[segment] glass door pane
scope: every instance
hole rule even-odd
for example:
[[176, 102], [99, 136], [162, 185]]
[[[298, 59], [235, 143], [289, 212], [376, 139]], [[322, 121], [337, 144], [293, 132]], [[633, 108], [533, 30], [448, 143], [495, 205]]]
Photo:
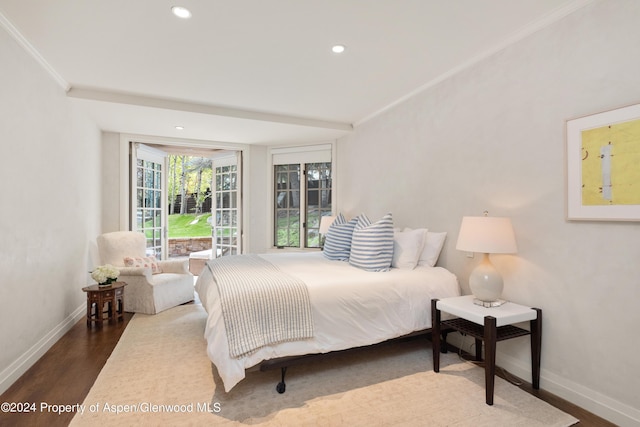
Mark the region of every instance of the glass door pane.
[[214, 171], [213, 177], [215, 193], [213, 207], [213, 253], [214, 257], [240, 254], [242, 238], [241, 227], [241, 152], [234, 152], [213, 159]]
[[132, 230], [144, 233], [146, 237], [147, 256], [153, 255], [162, 260], [166, 257], [166, 214], [163, 201], [165, 199], [164, 186], [165, 154], [159, 150], [135, 143], [132, 150], [132, 165], [135, 169], [131, 175], [136, 177], [132, 190], [132, 215], [135, 215], [132, 225]]

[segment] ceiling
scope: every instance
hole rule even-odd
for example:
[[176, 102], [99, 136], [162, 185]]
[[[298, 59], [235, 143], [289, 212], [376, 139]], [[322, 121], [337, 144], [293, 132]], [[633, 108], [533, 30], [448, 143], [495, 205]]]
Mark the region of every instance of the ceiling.
[[[74, 101], [80, 104], [105, 131], [207, 141], [266, 144], [332, 140], [337, 138], [396, 103], [574, 11], [592, 0], [268, 0], [0, 0], [0, 23], [55, 76]], [[175, 17], [170, 10], [173, 5], [187, 6], [193, 17], [185, 20]], [[334, 44], [346, 45], [345, 53], [337, 54], [330, 50]]]

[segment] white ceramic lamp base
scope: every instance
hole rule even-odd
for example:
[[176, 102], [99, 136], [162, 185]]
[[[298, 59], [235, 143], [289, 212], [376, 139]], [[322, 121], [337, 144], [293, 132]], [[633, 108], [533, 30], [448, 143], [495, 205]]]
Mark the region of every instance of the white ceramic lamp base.
[[469, 284], [472, 294], [480, 301], [484, 303], [488, 306], [495, 306], [495, 303], [500, 301], [503, 289], [503, 280], [501, 276], [489, 259], [489, 254], [485, 253], [481, 262], [472, 272], [469, 278]]

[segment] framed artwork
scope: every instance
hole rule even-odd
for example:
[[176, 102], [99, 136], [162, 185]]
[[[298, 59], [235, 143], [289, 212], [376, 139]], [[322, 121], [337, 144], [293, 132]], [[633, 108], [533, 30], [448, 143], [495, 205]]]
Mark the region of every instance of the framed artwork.
[[567, 190], [567, 220], [640, 221], [640, 104], [637, 104], [579, 118], [568, 120], [566, 126]]

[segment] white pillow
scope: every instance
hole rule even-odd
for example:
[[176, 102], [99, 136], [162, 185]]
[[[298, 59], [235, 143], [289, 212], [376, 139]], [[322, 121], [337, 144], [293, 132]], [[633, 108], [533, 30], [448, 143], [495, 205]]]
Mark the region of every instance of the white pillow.
[[394, 242], [393, 257], [391, 266], [396, 268], [405, 269], [414, 269], [418, 263], [419, 258], [422, 253], [423, 248], [425, 244], [426, 233], [423, 230], [419, 229], [418, 230], [406, 231], [403, 232], [399, 231], [394, 232]]
[[[438, 259], [444, 244], [448, 232], [432, 232], [424, 228], [416, 230], [422, 230], [425, 234], [426, 237], [423, 249], [418, 261], [418, 266], [428, 266], [432, 267], [436, 265]], [[405, 228], [404, 232], [412, 230], [409, 228]]]
[[365, 214], [359, 215], [353, 234], [349, 261], [351, 265], [367, 271], [383, 272], [389, 270], [393, 256], [393, 226], [392, 215], [389, 213], [377, 222], [372, 224]]
[[162, 271], [155, 256], [151, 256], [147, 257], [124, 257], [124, 263], [126, 267], [143, 267], [147, 268], [147, 267], [152, 269], [152, 274], [157, 274], [162, 273]]

